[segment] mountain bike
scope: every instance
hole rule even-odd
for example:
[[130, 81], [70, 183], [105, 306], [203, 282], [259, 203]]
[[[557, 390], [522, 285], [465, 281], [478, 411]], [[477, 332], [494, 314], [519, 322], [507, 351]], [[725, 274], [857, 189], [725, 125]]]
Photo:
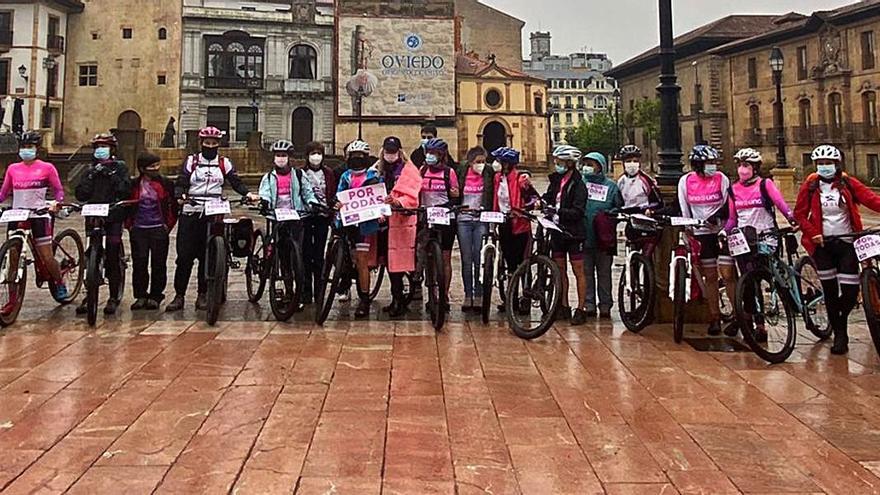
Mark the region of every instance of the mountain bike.
[[880, 259], [880, 229], [869, 229], [851, 235], [855, 239], [854, 246], [859, 261], [862, 265], [862, 271], [860, 277], [860, 286], [862, 298], [862, 304], [868, 327], [876, 351], [880, 356], [880, 268], [878, 268], [878, 259]]
[[627, 329], [637, 333], [653, 322], [654, 316], [653, 312], [656, 296], [656, 279], [651, 254], [662, 230], [659, 221], [642, 214], [617, 213], [618, 219], [626, 222], [627, 240], [625, 244], [625, 261], [623, 265], [618, 287], [618, 308], [621, 319]]
[[498, 230], [506, 219], [506, 215], [499, 212], [485, 212], [479, 211], [480, 221], [488, 225], [487, 233], [482, 238], [482, 245], [480, 253], [481, 264], [480, 275], [480, 281], [483, 291], [481, 310], [481, 319], [483, 324], [489, 324], [492, 302], [493, 288], [496, 287], [503, 306], [506, 298], [505, 286], [508, 276], [506, 266], [502, 256], [500, 256], [499, 247], [500, 236]]
[[696, 279], [701, 293], [705, 294], [705, 285], [698, 259], [694, 262], [697, 242], [689, 228], [708, 226], [706, 222], [694, 219], [681, 217], [662, 217], [667, 226], [680, 227], [677, 238], [677, 242], [672, 251], [669, 273], [669, 296], [673, 303], [673, 335], [675, 343], [681, 343], [684, 335], [684, 320], [685, 306], [692, 298], [693, 294], [691, 281]]

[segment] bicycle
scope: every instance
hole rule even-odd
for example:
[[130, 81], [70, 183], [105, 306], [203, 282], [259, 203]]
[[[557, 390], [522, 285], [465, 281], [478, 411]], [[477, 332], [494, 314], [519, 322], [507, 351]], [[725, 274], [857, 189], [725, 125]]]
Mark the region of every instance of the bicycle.
[[505, 214], [498, 212], [473, 211], [480, 216], [480, 221], [488, 224], [487, 233], [482, 236], [482, 245], [480, 253], [481, 265], [480, 273], [483, 292], [481, 308], [481, 320], [483, 324], [489, 324], [492, 300], [493, 288], [496, 286], [503, 306], [506, 298], [505, 285], [507, 278], [507, 272], [503, 257], [499, 255], [499, 246], [500, 236], [498, 232], [499, 224], [503, 224], [506, 218]]
[[862, 271], [860, 277], [860, 288], [862, 296], [862, 304], [868, 327], [876, 351], [880, 356], [880, 271], [877, 261], [880, 256], [880, 229], [874, 228], [855, 233], [851, 237], [855, 238], [854, 246], [856, 250], [857, 257], [862, 266]]
[[656, 295], [656, 277], [653, 267], [653, 261], [647, 253], [652, 251], [658, 240], [661, 229], [659, 222], [651, 217], [641, 214], [618, 213], [617, 218], [626, 222], [628, 232], [638, 233], [637, 238], [632, 240], [628, 238], [625, 244], [625, 258], [618, 286], [619, 315], [626, 328], [634, 333], [638, 333], [653, 322], [654, 317], [653, 313]]
[[[40, 257], [31, 255], [36, 249], [30, 228], [29, 218], [32, 210], [8, 209], [3, 211], [5, 218], [0, 218], [0, 222], [15, 224], [14, 228], [8, 232], [7, 239], [0, 247], [0, 275], [4, 289], [0, 293], [6, 296], [0, 307], [0, 326], [6, 327], [15, 323], [23, 305], [27, 282], [27, 265], [34, 264], [36, 287], [41, 288], [47, 283], [53, 298], [60, 304], [65, 305], [75, 300], [82, 286], [83, 280], [83, 242], [78, 233], [72, 229], [66, 229], [54, 237], [52, 243], [53, 252], [68, 290], [67, 298], [59, 299], [55, 294], [56, 283], [49, 274]], [[33, 210], [33, 214], [42, 215], [47, 213], [48, 209]]]
[[[797, 241], [792, 228], [774, 229], [760, 234], [755, 242], [748, 242], [742, 232], [734, 231], [731, 236], [742, 235], [737, 244], [757, 255], [756, 267], [742, 276], [737, 284], [735, 306], [737, 318], [744, 340], [759, 357], [773, 364], [784, 362], [794, 350], [797, 337], [795, 316], [800, 315], [804, 320], [806, 327], [821, 340], [827, 339], [831, 333], [830, 322], [820, 319], [820, 311], [824, 304], [824, 296], [820, 284], [802, 275], [802, 270], [811, 265], [802, 258], [797, 260]], [[784, 248], [786, 260], [781, 259]], [[774, 326], [773, 331], [767, 326]], [[767, 242], [770, 238], [775, 242]]]
[[[529, 340], [537, 338], [546, 333], [556, 320], [556, 313], [560, 303], [562, 288], [561, 274], [558, 266], [550, 257], [551, 251], [549, 237], [545, 230], [556, 230], [566, 235], [566, 232], [545, 216], [556, 214], [553, 208], [544, 208], [540, 217], [522, 209], [512, 209], [511, 213], [522, 217], [537, 225], [531, 251], [510, 278], [505, 300], [507, 318], [511, 329], [518, 337]], [[538, 310], [540, 317], [536, 320], [532, 320], [532, 310]]]

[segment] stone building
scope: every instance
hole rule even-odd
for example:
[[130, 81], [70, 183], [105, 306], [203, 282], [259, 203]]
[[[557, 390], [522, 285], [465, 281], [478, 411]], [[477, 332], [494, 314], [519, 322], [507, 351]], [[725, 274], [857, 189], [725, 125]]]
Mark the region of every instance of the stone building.
[[546, 163], [548, 150], [547, 115], [544, 110], [547, 94], [546, 81], [516, 70], [500, 66], [494, 58], [484, 62], [472, 54], [459, 54], [457, 58], [456, 68], [457, 78], [457, 111], [458, 149], [464, 154], [467, 149], [479, 145], [491, 151], [503, 146], [509, 146], [522, 150], [522, 162], [528, 164]]
[[64, 95], [63, 139], [67, 146], [74, 148], [87, 143], [94, 134], [113, 128], [132, 129], [145, 129], [148, 135], [158, 142], [170, 119], [178, 119], [180, 86], [181, 0], [89, 0], [82, 11], [69, 17], [67, 42], [68, 66], [65, 72], [66, 88]]
[[475, 0], [455, 0], [455, 13], [459, 21], [460, 52], [465, 53], [472, 52], [478, 54], [481, 59], [487, 60], [489, 55], [493, 55], [499, 65], [518, 71], [522, 70], [522, 29], [526, 23], [521, 20], [506, 13]]
[[298, 152], [302, 152], [307, 141], [318, 140], [331, 149], [334, 137], [333, 48], [334, 17], [331, 4], [317, 3], [313, 0], [183, 0], [183, 60], [180, 90], [180, 128], [192, 131], [206, 125], [213, 125], [227, 132], [226, 139], [231, 146], [244, 146], [253, 130], [261, 132], [263, 141], [286, 139], [293, 141]]
[[56, 142], [61, 138], [61, 123], [64, 115], [62, 102], [65, 91], [65, 83], [63, 75], [67, 65], [67, 49], [65, 42], [67, 38], [68, 18], [83, 10], [83, 3], [78, 0], [56, 0], [48, 1], [27, 0], [0, 5], [0, 106], [4, 105], [3, 101], [8, 95], [22, 100], [23, 127], [27, 129], [44, 128], [51, 130], [52, 136]]

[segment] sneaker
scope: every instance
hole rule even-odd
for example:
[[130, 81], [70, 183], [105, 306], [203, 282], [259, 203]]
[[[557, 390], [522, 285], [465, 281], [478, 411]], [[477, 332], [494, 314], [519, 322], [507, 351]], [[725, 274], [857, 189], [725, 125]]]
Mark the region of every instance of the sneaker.
[[206, 310], [207, 308], [207, 295], [203, 293], [199, 293], [201, 294], [198, 294], [195, 306], [197, 310]]
[[150, 310], [150, 311], [159, 309], [160, 305], [159, 301], [151, 298], [147, 298], [144, 302], [144, 309], [146, 310]]
[[312, 304], [313, 300], [313, 297], [311, 293], [306, 293], [302, 295], [300, 303], [304, 305], [308, 304]]
[[172, 301], [166, 306], [165, 311], [168, 312], [174, 312], [179, 311], [183, 309], [185, 305], [185, 300], [184, 296], [180, 295], [175, 295]]
[[596, 309], [589, 309], [585, 311], [586, 316], [589, 318], [594, 318], [597, 316], [597, 312]]
[[473, 311], [474, 307], [474, 302], [473, 297], [467, 297], [461, 307], [462, 312], [468, 312]]
[[118, 308], [120, 301], [113, 298], [109, 298], [105, 306], [103, 311], [105, 315], [111, 315], [115, 314]]
[[600, 310], [599, 314], [599, 318], [604, 319], [611, 319], [611, 313], [610, 309], [606, 309], [604, 310]]
[[135, 300], [135, 301], [130, 307], [131, 311], [136, 311], [145, 309], [146, 303], [146, 299], [144, 298], [139, 298]]
[[707, 330], [708, 335], [713, 336], [717, 336], [721, 334], [721, 326], [720, 321], [713, 321], [709, 326]]
[[369, 316], [370, 310], [370, 301], [365, 299], [361, 299], [358, 305], [354, 314], [355, 318], [365, 318]]
[[408, 306], [402, 303], [392, 305], [394, 306], [389, 312], [389, 317], [398, 317], [406, 315], [408, 311]]
[[69, 297], [69, 293], [67, 288], [64, 283], [58, 283], [54, 289], [54, 298], [57, 300], [64, 300]]
[[572, 319], [572, 311], [571, 307], [561, 305], [557, 307], [556, 318], [558, 320], [568, 320]]
[[834, 337], [833, 344], [831, 348], [831, 353], [835, 355], [843, 355], [848, 353], [848, 334], [840, 332], [835, 332]]
[[76, 308], [75, 313], [78, 315], [84, 315], [88, 312], [86, 299], [83, 299], [81, 303]]
[[349, 289], [339, 295], [338, 297], [338, 301], [341, 302], [347, 302], [351, 301], [351, 289]]
[[585, 324], [587, 319], [587, 314], [585, 310], [579, 308], [575, 310], [573, 315], [570, 320], [570, 325], [577, 326]]

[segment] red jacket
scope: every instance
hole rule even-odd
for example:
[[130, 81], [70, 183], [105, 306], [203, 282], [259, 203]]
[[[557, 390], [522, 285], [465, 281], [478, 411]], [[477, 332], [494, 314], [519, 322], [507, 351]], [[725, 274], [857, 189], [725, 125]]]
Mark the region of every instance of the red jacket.
[[[813, 173], [805, 180], [799, 191], [794, 211], [794, 215], [802, 231], [802, 244], [811, 256], [817, 247], [812, 240], [814, 236], [823, 235], [822, 208], [818, 188], [820, 180], [818, 174]], [[851, 223], [854, 232], [862, 231], [863, 227], [859, 210], [859, 203], [875, 211], [880, 211], [880, 197], [859, 181], [843, 173], [840, 177], [834, 180], [832, 187], [839, 189], [842, 198], [848, 210]]]
[[[174, 185], [166, 177], [160, 177], [149, 181], [156, 191], [165, 226], [170, 233], [176, 223], [178, 207], [174, 195]], [[132, 181], [131, 193], [128, 199], [135, 200], [139, 200], [141, 191], [141, 181], [144, 177], [140, 177]], [[132, 210], [132, 214], [128, 216], [125, 222], [125, 227], [131, 229], [134, 225], [135, 218], [137, 211], [136, 205]]]
[[[529, 204], [538, 198], [538, 194], [532, 185], [527, 174], [521, 172], [514, 166], [507, 174], [508, 189], [510, 198], [510, 208], [523, 209]], [[511, 221], [513, 234], [531, 233], [531, 229], [530, 220], [523, 218], [518, 218], [514, 217]], [[494, 184], [495, 198], [493, 204], [493, 211], [500, 211], [497, 191], [498, 191], [503, 172], [495, 173]]]

